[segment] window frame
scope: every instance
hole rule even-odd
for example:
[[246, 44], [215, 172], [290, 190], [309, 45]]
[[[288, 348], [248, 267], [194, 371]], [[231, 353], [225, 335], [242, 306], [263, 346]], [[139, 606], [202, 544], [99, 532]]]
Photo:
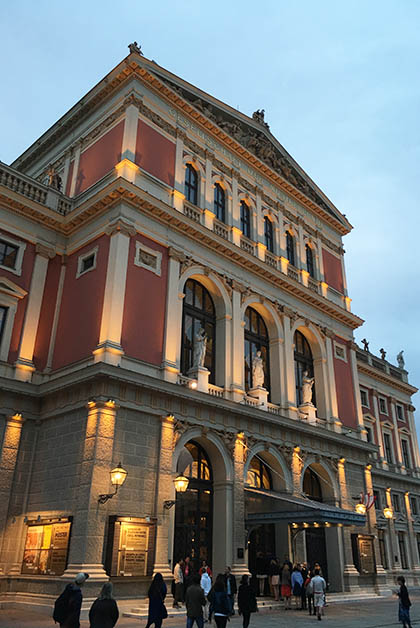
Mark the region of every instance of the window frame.
[[[384, 448], [385, 460], [390, 464], [394, 464], [394, 455], [392, 439], [392, 435], [391, 433], [387, 431], [383, 431], [383, 438]], [[389, 461], [388, 456], [388, 448], [389, 450], [390, 455], [391, 453], [391, 458]], [[387, 447], [387, 441], [389, 438], [389, 447]]]
[[[360, 392], [361, 404], [363, 407], [368, 408], [370, 409], [369, 400], [369, 395], [367, 390], [362, 388], [360, 388]], [[363, 403], [362, 395], [365, 395], [366, 397], [366, 403]]]
[[[333, 342], [334, 348], [334, 357], [346, 363], [347, 363], [347, 348], [345, 344], [339, 343], [334, 340]], [[343, 351], [344, 355], [340, 355], [340, 351]]]
[[292, 233], [287, 229], [286, 236], [286, 258], [288, 259], [289, 263], [296, 267], [296, 239]]
[[264, 215], [264, 243], [267, 249], [270, 253], [274, 253], [274, 231], [273, 224], [268, 215]]
[[410, 469], [412, 468], [410, 450], [410, 446], [409, 441], [405, 438], [400, 438], [401, 444], [401, 451], [402, 455], [403, 463], [406, 469]]
[[[396, 417], [398, 421], [403, 422], [405, 423], [406, 421], [404, 411], [404, 407], [402, 404], [398, 403], [395, 404], [396, 413]], [[399, 414], [398, 410], [401, 410], [401, 417]]]
[[[199, 185], [199, 174], [196, 168], [189, 161], [185, 166], [184, 189], [185, 199], [190, 203], [198, 207]], [[195, 182], [193, 184], [190, 180], [191, 176], [187, 177], [187, 173], [190, 176], [192, 172], [195, 178]], [[191, 195], [193, 196], [194, 200], [191, 200]]]
[[10, 272], [18, 276], [20, 276], [22, 272], [22, 268], [24, 255], [26, 248], [26, 243], [20, 240], [16, 240], [8, 235], [0, 233], [0, 241], [10, 245], [17, 248], [16, 262], [14, 268], [0, 263], [0, 269]]
[[[388, 405], [387, 400], [385, 397], [381, 396], [378, 397], [378, 403], [380, 415], [381, 414], [385, 416], [388, 416]], [[385, 409], [386, 410], [382, 410], [381, 403], [382, 402], [383, 402]]]
[[[97, 257], [99, 246], [97, 246], [80, 255], [79, 254], [77, 266], [76, 279], [96, 269], [97, 265]], [[83, 269], [83, 264], [86, 259], [92, 256], [94, 257], [93, 265], [87, 269]]]
[[3, 322], [3, 327], [0, 342], [0, 361], [7, 362], [9, 353], [14, 324], [15, 317], [18, 306], [19, 300], [27, 296], [28, 292], [16, 284], [6, 277], [0, 277], [0, 306], [4, 307], [7, 310], [5, 319]]
[[[254, 307], [248, 306], [245, 311], [244, 316], [244, 320], [245, 324], [244, 329], [244, 378], [245, 388], [247, 392], [253, 388], [252, 375], [252, 359], [255, 354], [253, 352], [253, 346], [257, 347], [256, 351], [261, 350], [261, 346], [265, 348], [264, 381], [264, 385], [269, 394], [271, 389], [270, 374], [270, 341], [268, 329], [263, 317]], [[252, 329], [247, 329], [246, 324], [247, 313], [249, 309], [250, 311], [248, 318], [250, 322], [250, 327], [252, 327], [251, 320], [254, 312], [257, 318], [257, 323], [258, 333], [253, 332]], [[250, 347], [249, 355], [250, 359], [248, 378], [247, 375], [247, 365], [246, 361], [247, 355], [247, 347], [246, 343], [249, 343]], [[265, 332], [265, 336], [259, 333], [261, 326]]]
[[[213, 208], [216, 219], [226, 224], [226, 192], [222, 185], [218, 181], [214, 185], [214, 195]], [[221, 201], [219, 197], [223, 198]]]
[[[314, 258], [314, 251], [312, 247], [311, 247], [307, 242], [305, 246], [306, 256], [306, 269], [310, 276], [314, 279], [316, 279], [316, 266]], [[307, 254], [309, 253], [310, 255]]]
[[[140, 241], [136, 240], [135, 254], [134, 259], [134, 265], [147, 270], [151, 272], [160, 277], [161, 273], [162, 253], [158, 251], [147, 246]], [[156, 262], [156, 266], [154, 267], [148, 264], [141, 259], [141, 251], [155, 258]]]
[[394, 512], [399, 513], [401, 513], [401, 504], [400, 495], [397, 493], [392, 493], [392, 505]]
[[251, 225], [251, 210], [249, 205], [246, 201], [242, 200], [240, 202], [240, 221], [241, 229], [242, 233], [246, 238], [251, 239], [252, 234]]

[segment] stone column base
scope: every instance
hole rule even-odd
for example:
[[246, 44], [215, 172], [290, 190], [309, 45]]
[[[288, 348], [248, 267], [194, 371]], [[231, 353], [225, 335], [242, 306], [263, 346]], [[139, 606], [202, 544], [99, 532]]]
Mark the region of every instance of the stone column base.
[[66, 570], [61, 577], [62, 579], [67, 580], [73, 580], [79, 572], [84, 572], [89, 574], [89, 581], [102, 582], [108, 581], [109, 577], [105, 572], [103, 564], [94, 564], [80, 563], [82, 564], [72, 563], [74, 564], [69, 564]]
[[188, 376], [196, 380], [197, 382], [197, 391], [208, 393], [209, 386], [208, 382], [210, 371], [204, 367], [192, 367], [188, 372]]
[[316, 407], [311, 403], [304, 403], [299, 405], [299, 412], [303, 415], [305, 415], [306, 420], [311, 424], [316, 424]]
[[163, 579], [168, 581], [173, 579], [173, 575], [172, 571], [170, 567], [167, 563], [165, 564], [159, 563], [155, 563], [153, 571], [153, 575], [160, 572], [163, 577]]
[[231, 568], [232, 573], [237, 579], [241, 577], [242, 575], [246, 575], [251, 576], [251, 574], [246, 564], [244, 563], [234, 563]]
[[264, 388], [260, 386], [258, 386], [253, 388], [248, 391], [248, 395], [251, 397], [258, 399], [260, 405], [263, 410], [267, 407], [268, 391]]
[[351, 592], [359, 590], [359, 573], [357, 569], [352, 565], [345, 565], [343, 574], [344, 580], [345, 591]]
[[97, 345], [99, 346], [92, 352], [94, 356], [94, 362], [104, 362], [115, 366], [119, 366], [121, 362], [121, 359], [124, 354], [124, 352], [120, 344], [107, 340]]

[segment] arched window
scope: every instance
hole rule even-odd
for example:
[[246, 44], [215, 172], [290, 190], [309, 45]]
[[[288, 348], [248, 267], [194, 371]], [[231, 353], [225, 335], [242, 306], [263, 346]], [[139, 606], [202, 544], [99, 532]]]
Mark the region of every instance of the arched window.
[[185, 179], [185, 194], [186, 200], [190, 202], [195, 205], [197, 205], [198, 193], [198, 175], [196, 170], [191, 164], [187, 164], [186, 168]]
[[321, 482], [318, 476], [314, 470], [309, 466], [304, 473], [303, 486], [303, 491], [309, 498], [319, 502], [323, 502]]
[[251, 238], [251, 222], [250, 209], [248, 205], [245, 201], [241, 201], [240, 208], [240, 216], [241, 228], [243, 235], [247, 237], [247, 238]]
[[225, 222], [225, 191], [219, 183], [216, 183], [214, 189], [214, 211], [216, 218], [222, 222]]
[[204, 363], [204, 367], [210, 371], [209, 381], [214, 384], [215, 378], [215, 309], [211, 296], [205, 287], [201, 284], [193, 279], [188, 279], [185, 285], [184, 291], [185, 295], [183, 303], [183, 318], [182, 337], [181, 360], [181, 370], [184, 375], [187, 375], [189, 370], [193, 365], [193, 361], [195, 338], [200, 329], [204, 329], [207, 337], [206, 353]]
[[261, 356], [263, 360], [263, 364], [265, 377], [264, 382], [264, 388], [270, 391], [269, 364], [269, 338], [266, 326], [263, 319], [257, 311], [248, 306], [245, 313], [245, 357], [245, 387], [247, 391], [253, 388], [252, 375], [252, 361], [258, 351], [261, 351]]
[[212, 473], [211, 466], [206, 453], [200, 445], [194, 441], [189, 441], [184, 447], [179, 457], [177, 467], [177, 473], [181, 474], [190, 479], [191, 480], [212, 481]]
[[315, 278], [315, 271], [314, 262], [313, 251], [311, 247], [307, 244], [306, 245], [306, 259], [307, 271], [312, 278]]
[[[300, 332], [296, 330], [294, 338], [295, 349], [294, 352], [295, 367], [296, 389], [296, 397], [298, 406], [302, 403], [302, 389], [303, 373], [307, 370], [309, 378], [314, 376], [312, 351], [309, 344], [304, 335]], [[315, 386], [313, 387], [312, 402], [316, 406], [315, 395]]]
[[272, 490], [272, 478], [271, 473], [268, 467], [258, 456], [254, 456], [251, 461], [247, 473], [247, 484], [254, 488], [259, 488], [268, 490]]
[[265, 216], [264, 219], [264, 233], [265, 243], [267, 250], [273, 253], [274, 251], [273, 229], [273, 225], [271, 221], [268, 217], [269, 216]]
[[291, 233], [288, 231], [286, 234], [286, 250], [287, 258], [291, 264], [295, 266], [295, 240]]

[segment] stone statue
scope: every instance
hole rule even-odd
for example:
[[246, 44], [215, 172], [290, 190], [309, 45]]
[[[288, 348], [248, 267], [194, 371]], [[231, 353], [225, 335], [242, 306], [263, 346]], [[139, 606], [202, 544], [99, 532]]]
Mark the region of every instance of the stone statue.
[[314, 378], [308, 377], [308, 371], [303, 371], [302, 390], [302, 404], [312, 404], [312, 389], [314, 382]]
[[260, 109], [262, 110], [256, 110], [252, 115], [253, 120], [264, 126], [268, 129], [269, 125], [265, 122], [264, 118], [265, 114], [265, 109]]
[[264, 381], [265, 375], [264, 371], [263, 360], [261, 356], [261, 351], [257, 351], [252, 361], [252, 384], [253, 388], [260, 387], [264, 387]]
[[203, 367], [206, 353], [207, 340], [208, 340], [204, 329], [200, 327], [195, 336], [194, 348], [193, 353], [193, 368]]
[[51, 187], [58, 190], [59, 191], [61, 191], [62, 185], [62, 180], [60, 176], [56, 173], [55, 169], [51, 164], [48, 168], [47, 173], [48, 181], [47, 185]]
[[364, 339], [361, 341], [364, 346], [364, 351], [369, 351], [369, 342], [365, 339]]
[[382, 347], [380, 350], [382, 360], [385, 360], [386, 356], [386, 352]]
[[403, 350], [402, 350], [398, 353], [397, 357], [398, 367], [402, 369], [404, 369], [405, 365], [405, 362], [403, 356]]
[[136, 41], [132, 43], [128, 45], [128, 46], [130, 53], [136, 53], [143, 56], [143, 54], [141, 50], [141, 45], [140, 47]]

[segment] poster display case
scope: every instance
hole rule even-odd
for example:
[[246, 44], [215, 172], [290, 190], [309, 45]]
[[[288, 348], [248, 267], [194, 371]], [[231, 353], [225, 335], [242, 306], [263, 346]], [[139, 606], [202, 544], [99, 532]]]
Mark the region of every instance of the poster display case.
[[155, 539], [156, 531], [156, 520], [151, 518], [119, 517], [110, 517], [109, 526], [106, 569], [110, 576], [151, 576], [153, 569]]
[[21, 573], [23, 574], [46, 575], [62, 575], [66, 569], [71, 528], [71, 518], [61, 518], [28, 522]]

